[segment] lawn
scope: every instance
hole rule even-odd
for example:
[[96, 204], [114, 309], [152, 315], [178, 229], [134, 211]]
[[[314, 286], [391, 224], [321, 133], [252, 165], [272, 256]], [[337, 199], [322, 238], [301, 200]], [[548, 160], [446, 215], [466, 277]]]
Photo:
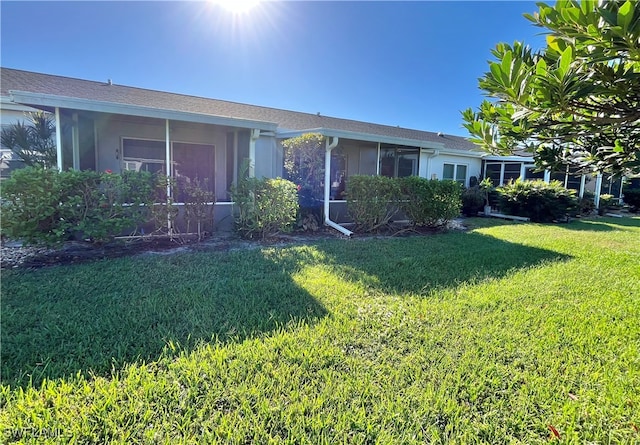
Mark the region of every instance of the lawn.
[[599, 218], [558, 225], [525, 224], [475, 219], [468, 221], [474, 230], [421, 237], [324, 241], [303, 246], [276, 247], [226, 253], [185, 253], [168, 256], [146, 256], [2, 274], [2, 351], [0, 399], [0, 443], [255, 443], [328, 444], [497, 443], [640, 443], [640, 219]]

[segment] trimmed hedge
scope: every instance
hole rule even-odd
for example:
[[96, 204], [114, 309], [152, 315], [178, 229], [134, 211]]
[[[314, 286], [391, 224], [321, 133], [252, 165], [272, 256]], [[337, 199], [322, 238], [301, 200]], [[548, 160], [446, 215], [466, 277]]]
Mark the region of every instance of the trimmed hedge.
[[89, 239], [95, 242], [105, 242], [120, 234], [127, 229], [133, 229], [149, 219], [149, 204], [153, 203], [155, 186], [154, 177], [146, 172], [102, 173], [90, 171], [60, 171], [38, 167], [27, 167], [13, 172], [12, 176], [2, 183], [2, 233], [11, 238], [21, 239], [29, 244], [57, 244], [73, 238]]
[[391, 178], [383, 176], [363, 176], [358, 175], [349, 177], [346, 186], [346, 192], [348, 213], [355, 224], [355, 232], [370, 232], [375, 231], [388, 225], [399, 211], [403, 212], [413, 225], [418, 226], [436, 227], [445, 225], [452, 219], [459, 216], [462, 203], [461, 199], [462, 187], [456, 181], [446, 181], [430, 180], [414, 176], [399, 178]]
[[535, 222], [550, 222], [565, 219], [569, 215], [575, 213], [579, 206], [575, 191], [564, 188], [563, 184], [558, 181], [545, 182], [541, 180], [529, 181], [518, 180], [509, 184], [496, 188], [500, 197], [499, 206], [502, 212], [511, 215], [528, 217]]
[[396, 179], [398, 180], [403, 198], [399, 202], [399, 207], [413, 225], [431, 227], [446, 226], [449, 221], [459, 216], [462, 204], [461, 198], [462, 188], [458, 182], [447, 180], [432, 180], [414, 176]]
[[231, 188], [231, 197], [238, 209], [236, 220], [236, 229], [244, 238], [265, 237], [281, 232], [291, 231], [295, 222], [298, 209], [298, 194], [296, 185], [292, 182], [281, 178], [270, 179], [266, 178], [244, 178], [238, 182], [238, 185]]
[[362, 232], [371, 232], [379, 229], [389, 224], [393, 217], [398, 211], [397, 202], [400, 196], [400, 186], [396, 179], [383, 176], [375, 176], [355, 175], [349, 178], [346, 184], [346, 196], [348, 212], [355, 225], [355, 231]]

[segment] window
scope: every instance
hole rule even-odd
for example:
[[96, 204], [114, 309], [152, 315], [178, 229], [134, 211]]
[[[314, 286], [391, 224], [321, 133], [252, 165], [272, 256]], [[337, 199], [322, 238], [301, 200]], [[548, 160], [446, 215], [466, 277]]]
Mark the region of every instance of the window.
[[165, 141], [133, 139], [123, 139], [122, 144], [122, 148], [123, 166], [125, 170], [146, 171], [153, 173], [165, 172], [165, 157], [166, 145]]
[[397, 177], [418, 176], [419, 153], [419, 149], [408, 147], [384, 146], [380, 151], [380, 176]]
[[454, 180], [460, 183], [464, 186], [466, 185], [467, 173], [467, 165], [461, 164], [453, 164], [445, 163], [443, 166], [443, 174], [442, 178], [445, 180]]

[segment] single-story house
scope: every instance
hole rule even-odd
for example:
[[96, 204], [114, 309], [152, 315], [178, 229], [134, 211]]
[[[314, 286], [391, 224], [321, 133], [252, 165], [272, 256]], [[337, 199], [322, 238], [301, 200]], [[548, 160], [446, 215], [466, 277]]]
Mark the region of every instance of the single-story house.
[[[277, 177], [283, 175], [283, 155], [282, 140], [307, 133], [320, 133], [326, 137], [326, 163], [324, 207], [328, 225], [336, 226], [328, 217], [344, 218], [344, 201], [332, 198], [332, 183], [356, 174], [398, 176], [418, 175], [427, 178], [456, 180], [468, 187], [472, 177], [490, 176], [497, 185], [516, 178], [556, 177], [572, 187], [574, 179], [569, 172], [534, 172], [533, 158], [524, 156], [489, 156], [463, 137], [285, 110], [114, 84], [111, 80], [99, 82], [0, 67], [0, 102], [3, 125], [9, 124], [25, 111], [35, 109], [47, 111], [55, 115], [58, 169], [87, 169], [118, 172], [129, 169], [161, 172], [171, 177], [183, 176], [205, 180], [216, 197], [215, 219], [219, 223], [230, 220], [231, 208], [229, 188], [237, 179], [243, 159], [250, 159], [250, 176]], [[578, 178], [578, 187], [582, 193], [588, 178]]]

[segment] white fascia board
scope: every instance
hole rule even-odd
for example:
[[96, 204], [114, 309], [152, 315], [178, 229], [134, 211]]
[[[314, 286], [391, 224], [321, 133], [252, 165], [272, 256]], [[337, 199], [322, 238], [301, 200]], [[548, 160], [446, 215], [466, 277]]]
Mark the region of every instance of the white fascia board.
[[507, 156], [493, 155], [489, 155], [482, 158], [486, 161], [507, 162], [528, 162], [533, 163], [535, 158], [528, 156], [519, 156], [515, 155]]
[[484, 153], [476, 151], [469, 151], [450, 149], [442, 149], [439, 151], [439, 155], [457, 156], [462, 157], [483, 159]]
[[372, 142], [386, 143], [391, 144], [408, 146], [427, 149], [445, 149], [444, 144], [412, 139], [378, 135], [370, 133], [365, 133], [331, 129], [327, 128], [317, 128], [313, 129], [299, 130], [289, 131], [285, 130], [277, 132], [277, 139], [284, 139], [298, 136], [309, 133], [318, 133], [324, 136]]
[[13, 102], [9, 96], [0, 96], [0, 109], [10, 111], [29, 112], [38, 111], [37, 109], [24, 105]]
[[75, 110], [88, 111], [172, 120], [208, 124], [273, 131], [277, 130], [277, 124], [273, 123], [228, 117], [164, 109], [135, 105], [101, 101], [38, 93], [19, 91], [9, 91], [13, 103], [35, 106], [56, 107]]

